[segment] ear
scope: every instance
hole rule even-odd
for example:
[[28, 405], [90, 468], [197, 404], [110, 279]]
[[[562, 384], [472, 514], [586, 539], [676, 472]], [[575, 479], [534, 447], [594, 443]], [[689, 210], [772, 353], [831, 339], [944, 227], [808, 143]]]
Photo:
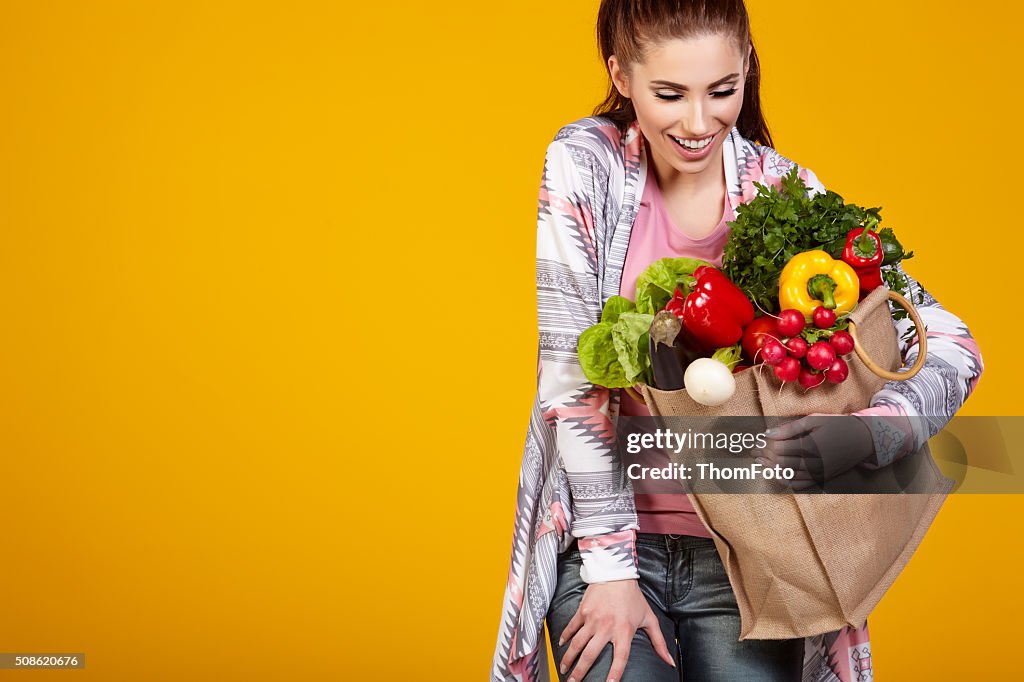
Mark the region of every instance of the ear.
[[608, 62], [608, 69], [613, 83], [619, 94], [629, 99], [629, 85], [628, 80], [615, 55], [610, 55]]

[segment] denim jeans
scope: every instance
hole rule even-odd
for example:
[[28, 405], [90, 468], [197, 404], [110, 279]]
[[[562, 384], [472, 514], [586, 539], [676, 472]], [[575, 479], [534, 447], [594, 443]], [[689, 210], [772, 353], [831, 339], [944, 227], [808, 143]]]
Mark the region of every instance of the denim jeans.
[[[721, 560], [710, 538], [639, 533], [636, 538], [640, 577], [639, 587], [659, 620], [666, 643], [678, 666], [675, 670], [658, 656], [644, 630], [638, 630], [633, 638], [623, 681], [662, 682], [797, 682], [802, 678], [804, 639], [739, 641], [740, 617], [736, 600]], [[578, 609], [587, 585], [580, 577], [581, 558], [575, 543], [558, 557], [558, 583], [547, 617], [547, 623], [556, 664], [560, 665], [569, 641], [559, 648], [557, 639]], [[608, 643], [584, 679], [575, 682], [605, 682], [613, 659], [612, 645]], [[558, 677], [565, 682], [572, 672], [571, 666], [568, 673]]]

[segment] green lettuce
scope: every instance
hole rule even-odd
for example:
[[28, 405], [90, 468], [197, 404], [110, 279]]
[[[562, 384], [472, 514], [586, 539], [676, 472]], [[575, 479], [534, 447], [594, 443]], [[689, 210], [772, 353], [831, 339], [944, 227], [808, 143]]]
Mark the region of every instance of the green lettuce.
[[639, 381], [650, 382], [651, 370], [648, 346], [648, 330], [654, 315], [634, 312], [632, 301], [619, 296], [613, 296], [606, 303], [601, 322], [588, 328], [580, 335], [577, 348], [579, 360], [585, 376], [591, 383], [610, 388], [631, 387]]
[[602, 322], [585, 330], [580, 336], [578, 342], [578, 357], [585, 376], [593, 384], [610, 388], [620, 388], [633, 385], [626, 378], [625, 373], [612, 339], [612, 329], [614, 325], [610, 322]]
[[633, 312], [623, 312], [611, 329], [612, 342], [617, 353], [619, 362], [624, 372], [626, 380], [632, 385], [640, 381], [650, 383], [651, 368], [648, 344], [648, 331], [654, 316], [650, 314]]
[[614, 295], [609, 298], [606, 302], [600, 319], [602, 323], [606, 322], [613, 323], [617, 322], [620, 314], [624, 312], [634, 312], [637, 308], [632, 301], [622, 296]]

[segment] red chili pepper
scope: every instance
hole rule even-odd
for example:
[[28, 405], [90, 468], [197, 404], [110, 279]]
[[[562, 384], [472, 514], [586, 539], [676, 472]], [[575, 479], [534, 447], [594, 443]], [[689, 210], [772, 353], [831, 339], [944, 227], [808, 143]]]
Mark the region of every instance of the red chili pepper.
[[881, 237], [872, 229], [878, 224], [876, 219], [869, 217], [867, 226], [855, 228], [848, 232], [846, 242], [842, 255], [842, 260], [852, 266], [858, 275], [860, 290], [861, 300], [872, 290], [882, 285], [882, 278], [880, 270], [884, 257]]
[[717, 269], [709, 266], [701, 266], [693, 273], [696, 281], [691, 292], [685, 296], [678, 288], [666, 308], [680, 318], [684, 326], [709, 350], [735, 345], [742, 338], [743, 330], [754, 318], [754, 310], [750, 301], [736, 285]]

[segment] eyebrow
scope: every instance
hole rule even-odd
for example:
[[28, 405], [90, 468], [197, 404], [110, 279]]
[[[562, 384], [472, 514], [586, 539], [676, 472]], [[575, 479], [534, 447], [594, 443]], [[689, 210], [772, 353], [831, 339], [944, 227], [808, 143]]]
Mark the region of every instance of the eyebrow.
[[[652, 86], [658, 85], [671, 87], [683, 91], [689, 91], [688, 87], [684, 85], [665, 80], [655, 80], [650, 82]], [[708, 86], [708, 89], [712, 89], [729, 81], [738, 78], [740, 74], [736, 73], [732, 73], [712, 83]]]

